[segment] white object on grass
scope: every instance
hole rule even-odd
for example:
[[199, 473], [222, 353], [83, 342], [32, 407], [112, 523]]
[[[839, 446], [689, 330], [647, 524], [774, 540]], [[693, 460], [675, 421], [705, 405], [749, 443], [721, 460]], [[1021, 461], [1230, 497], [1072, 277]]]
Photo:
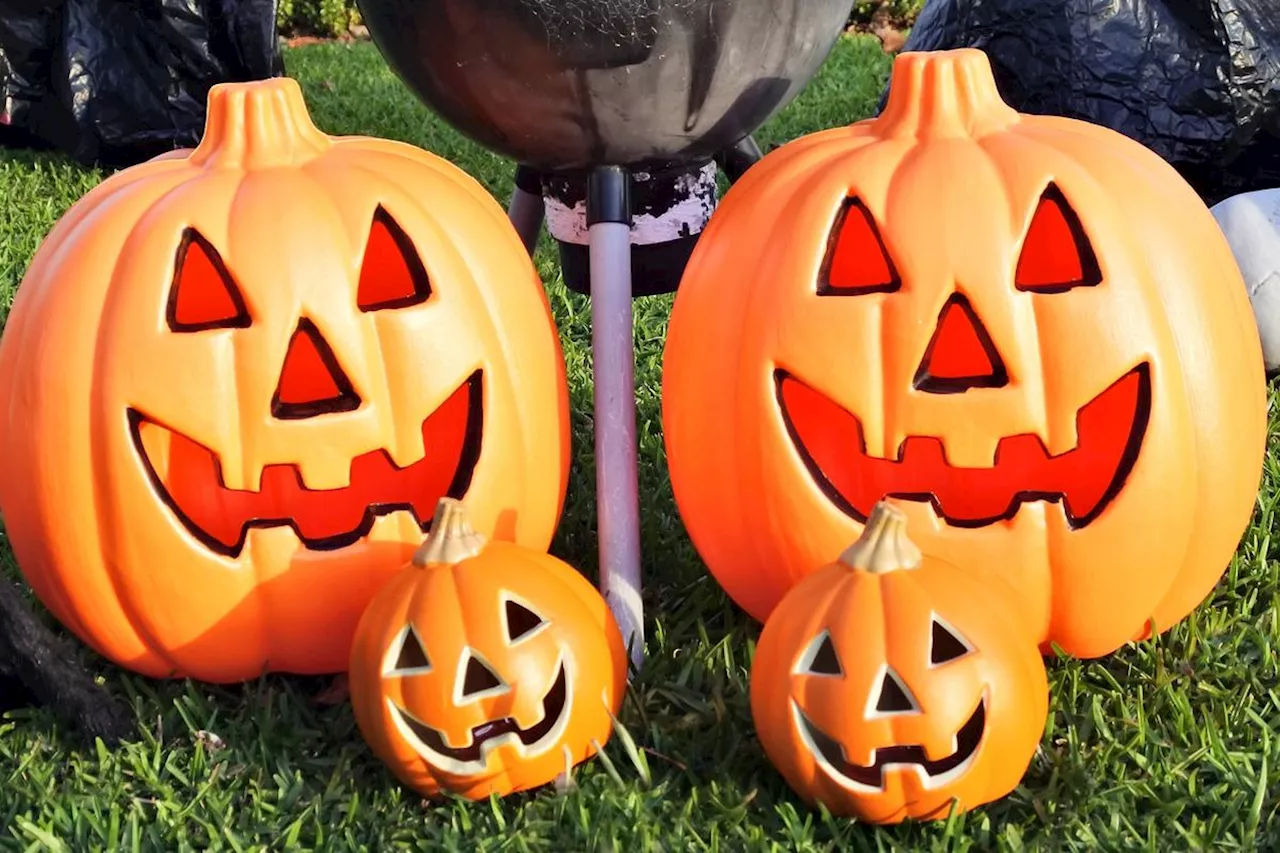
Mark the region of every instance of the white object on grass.
[[1267, 373], [1280, 371], [1280, 188], [1245, 193], [1225, 199], [1211, 209], [1230, 245], [1244, 279], [1261, 339]]

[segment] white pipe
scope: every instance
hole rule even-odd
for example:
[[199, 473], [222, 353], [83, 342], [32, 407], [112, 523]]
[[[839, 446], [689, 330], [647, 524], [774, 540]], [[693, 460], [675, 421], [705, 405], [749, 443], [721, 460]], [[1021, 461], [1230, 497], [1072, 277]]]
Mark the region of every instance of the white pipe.
[[640, 545], [634, 365], [630, 226], [624, 223], [603, 221], [590, 226], [589, 234], [593, 353], [595, 458], [597, 469], [597, 525], [601, 590], [616, 619], [637, 671], [643, 660], [644, 638], [640, 567]]

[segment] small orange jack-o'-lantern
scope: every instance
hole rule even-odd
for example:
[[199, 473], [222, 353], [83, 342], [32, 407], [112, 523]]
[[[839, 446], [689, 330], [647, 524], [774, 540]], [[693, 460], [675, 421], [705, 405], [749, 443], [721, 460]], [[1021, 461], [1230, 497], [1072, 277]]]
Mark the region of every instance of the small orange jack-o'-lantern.
[[620, 632], [603, 598], [577, 571], [554, 557], [505, 542], [487, 542], [469, 526], [461, 503], [442, 499], [429, 537], [409, 565], [375, 596], [359, 624], [351, 655], [349, 683], [356, 720], [371, 749], [406, 784], [429, 797], [443, 790], [476, 799], [543, 786], [593, 754], [608, 740], [625, 688], [628, 662]]
[[835, 562], [803, 579], [773, 611], [759, 639], [751, 673], [751, 708], [765, 753], [792, 787], [809, 802], [820, 802], [834, 813], [879, 823], [946, 817], [955, 799], [960, 812], [1001, 797], [1017, 786], [1035, 751], [1047, 721], [1048, 687], [1043, 662], [1025, 623], [999, 588], [925, 555], [906, 537], [904, 513], [883, 501], [875, 506], [860, 539]]
[[1003, 573], [1035, 619], [1037, 639], [1082, 656], [1102, 655], [1155, 626], [1163, 631], [1199, 603], [1219, 578], [1251, 517], [1267, 435], [1262, 353], [1238, 269], [1211, 213], [1182, 178], [1156, 155], [1117, 132], [1065, 118], [1019, 115], [1000, 100], [986, 56], [976, 49], [897, 57], [888, 105], [879, 118], [808, 136], [771, 153], [730, 190], [700, 241], [675, 299], [664, 358], [664, 431], [675, 498], [694, 544], [729, 596], [762, 621], [793, 582], [832, 559], [859, 531], [877, 499], [897, 497], [921, 546], [967, 569]]
[[177, 152], [113, 175], [72, 207], [45, 239], [18, 292], [0, 348], [0, 507], [21, 568], [40, 598], [60, 620], [103, 655], [145, 674], [232, 682], [270, 670], [312, 673], [344, 670], [356, 621], [374, 591], [412, 555], [440, 496], [464, 498], [479, 527], [497, 537], [544, 549], [554, 533], [568, 476], [567, 396], [558, 339], [532, 263], [498, 204], [472, 178], [440, 158], [399, 142], [329, 137], [312, 125], [296, 82], [282, 78], [212, 88], [205, 137], [195, 151]]

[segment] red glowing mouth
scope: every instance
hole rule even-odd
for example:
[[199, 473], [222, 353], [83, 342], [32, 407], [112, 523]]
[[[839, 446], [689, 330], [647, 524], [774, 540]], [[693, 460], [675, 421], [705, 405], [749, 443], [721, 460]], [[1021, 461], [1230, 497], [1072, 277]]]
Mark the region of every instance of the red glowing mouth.
[[290, 526], [308, 550], [331, 550], [351, 545], [369, 533], [377, 517], [396, 511], [409, 511], [424, 531], [429, 528], [435, 506], [441, 497], [464, 497], [479, 458], [482, 430], [482, 372], [477, 371], [422, 423], [424, 458], [399, 468], [382, 448], [352, 459], [348, 487], [318, 491], [306, 488], [295, 464], [272, 464], [263, 468], [259, 490], [233, 490], [224, 485], [219, 457], [214, 451], [130, 408], [128, 412], [132, 438], [157, 493], [192, 535], [215, 552], [237, 557], [251, 527]]
[[999, 441], [991, 467], [966, 468], [949, 465], [941, 439], [929, 436], [908, 436], [900, 446], [896, 461], [867, 455], [860, 419], [783, 370], [775, 372], [778, 399], [789, 434], [814, 479], [839, 509], [859, 521], [865, 521], [877, 500], [888, 497], [931, 502], [937, 514], [953, 527], [981, 527], [1013, 516], [1024, 501], [1061, 501], [1070, 527], [1081, 528], [1094, 521], [1122, 488], [1137, 458], [1149, 419], [1151, 403], [1150, 365], [1144, 361], [1077, 412], [1077, 446], [1054, 457], [1036, 435], [1006, 436]]

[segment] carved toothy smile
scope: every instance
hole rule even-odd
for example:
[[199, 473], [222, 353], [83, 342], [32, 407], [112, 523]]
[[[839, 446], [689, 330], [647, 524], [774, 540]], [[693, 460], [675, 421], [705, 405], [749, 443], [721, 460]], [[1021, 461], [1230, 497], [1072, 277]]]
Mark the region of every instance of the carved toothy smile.
[[860, 419], [782, 369], [775, 372], [776, 394], [789, 435], [812, 476], [828, 497], [846, 514], [863, 523], [876, 502], [885, 497], [932, 502], [938, 517], [955, 527], [982, 527], [1013, 516], [1024, 501], [1061, 501], [1069, 526], [1080, 529], [1095, 520], [1123, 487], [1141, 448], [1151, 409], [1150, 364], [1141, 363], [1077, 411], [1077, 447], [1052, 456], [1036, 434], [1001, 437], [991, 467], [965, 468], [948, 464], [941, 439], [929, 436], [908, 436], [899, 447], [896, 461], [868, 454]]
[[472, 741], [465, 747], [451, 747], [442, 732], [417, 719], [388, 698], [387, 703], [394, 721], [402, 736], [427, 763], [441, 770], [458, 775], [474, 775], [484, 770], [490, 752], [503, 743], [513, 744], [526, 758], [540, 754], [561, 737], [569, 721], [570, 696], [569, 678], [562, 660], [552, 685], [543, 699], [543, 718], [537, 723], [523, 730], [512, 717], [486, 722], [473, 728], [469, 734]]
[[271, 464], [262, 469], [260, 487], [253, 491], [225, 487], [219, 454], [131, 407], [127, 413], [133, 443], [156, 492], [191, 534], [212, 551], [234, 557], [241, 553], [250, 527], [291, 526], [306, 549], [331, 550], [349, 546], [368, 534], [378, 516], [407, 510], [424, 531], [429, 529], [434, 508], [441, 497], [464, 497], [480, 455], [483, 413], [482, 371], [477, 371], [422, 422], [423, 458], [399, 468], [384, 449], [376, 449], [352, 459], [349, 485], [335, 489], [307, 489], [295, 464]]
[[966, 771], [976, 755], [985, 731], [985, 694], [971, 715], [955, 736], [955, 748], [952, 754], [937, 760], [928, 760], [922, 745], [895, 745], [874, 750], [871, 765], [861, 765], [847, 760], [842, 746], [812, 722], [793, 699], [791, 703], [795, 724], [804, 744], [821, 768], [837, 782], [854, 790], [882, 792], [884, 785], [883, 775], [886, 770], [899, 769], [914, 770], [927, 788], [942, 787]]

